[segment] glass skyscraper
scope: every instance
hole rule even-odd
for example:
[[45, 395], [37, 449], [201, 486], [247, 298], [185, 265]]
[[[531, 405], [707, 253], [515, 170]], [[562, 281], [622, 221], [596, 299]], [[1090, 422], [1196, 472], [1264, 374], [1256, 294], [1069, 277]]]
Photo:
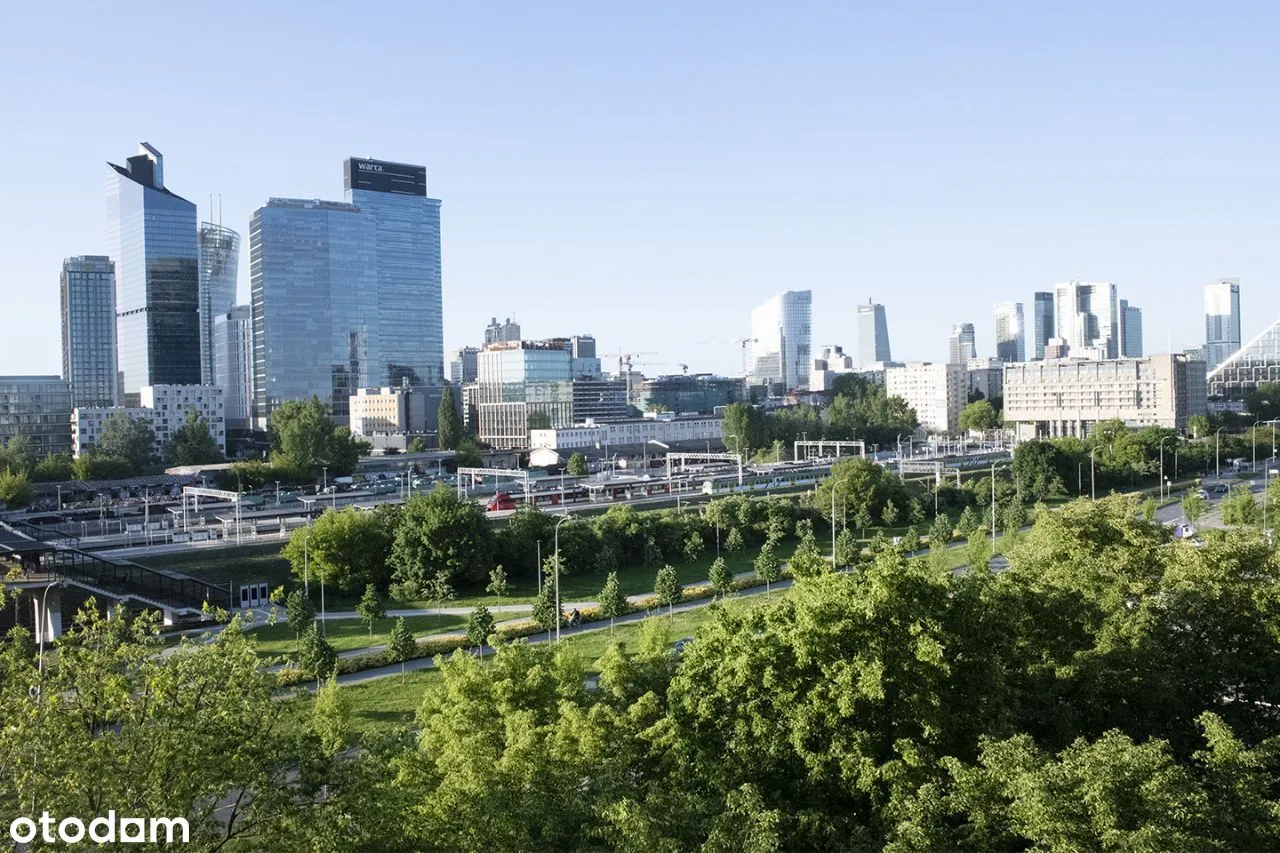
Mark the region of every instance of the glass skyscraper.
[[198, 234], [199, 260], [199, 298], [201, 385], [215, 385], [215, 357], [213, 343], [213, 325], [217, 318], [225, 316], [236, 304], [240, 235], [233, 230], [214, 223], [201, 222]]
[[1055, 337], [1054, 312], [1054, 293], [1037, 291], [1034, 295], [1033, 310], [1034, 336], [1033, 360], [1043, 360], [1045, 356], [1045, 348], [1049, 339]]
[[254, 358], [252, 313], [250, 306], [240, 305], [232, 308], [228, 313], [214, 319], [212, 331], [212, 345], [214, 360], [214, 375], [212, 384], [222, 388], [225, 407], [225, 420], [228, 429], [248, 429], [251, 421]]
[[427, 197], [425, 167], [386, 161], [349, 158], [344, 163], [345, 198], [373, 220], [376, 236], [376, 324], [381, 360], [377, 365], [376, 382], [383, 387], [400, 387], [406, 379], [411, 386], [439, 386], [445, 381], [442, 315], [440, 200]]
[[377, 226], [372, 215], [349, 203], [274, 198], [253, 214], [250, 230], [251, 305], [254, 341], [254, 427], [266, 428], [271, 411], [285, 401], [318, 398], [330, 406], [335, 423], [348, 424], [348, 398], [356, 389], [388, 385], [380, 346], [387, 336], [378, 332]]
[[1023, 303], [1007, 301], [995, 304], [996, 357], [1007, 364], [1026, 361], [1025, 330]]
[[1129, 304], [1127, 300], [1120, 299], [1119, 304], [1120, 326], [1120, 358], [1143, 358], [1142, 313], [1140, 308]]
[[125, 404], [133, 402], [143, 386], [164, 384], [193, 385], [201, 382], [198, 294], [199, 289], [196, 206], [165, 188], [162, 155], [148, 143], [142, 143], [138, 155], [128, 158], [124, 167], [108, 163], [107, 196], [109, 254], [115, 265], [118, 361]]
[[1091, 283], [1073, 281], [1055, 285], [1055, 336], [1066, 339], [1071, 356], [1081, 356], [1087, 351], [1092, 351], [1099, 358], [1112, 359], [1120, 357], [1120, 323], [1116, 284], [1107, 282]]
[[877, 362], [888, 362], [892, 360], [885, 311], [883, 305], [869, 301], [866, 305], [859, 305], [857, 309], [859, 367], [865, 367]]
[[114, 266], [109, 258], [102, 256], [81, 256], [64, 259], [60, 283], [62, 346], [62, 376], [70, 385], [73, 407], [116, 406], [118, 387], [116, 333], [116, 288]]
[[1224, 279], [1205, 286], [1205, 310], [1206, 338], [1205, 357], [1207, 370], [1211, 372], [1241, 349], [1240, 287], [1238, 279]]
[[787, 390], [807, 388], [811, 356], [812, 295], [810, 290], [783, 292], [750, 311], [751, 364], [749, 379], [750, 384], [770, 384], [781, 383]]
[[953, 324], [953, 331], [949, 339], [949, 364], [967, 365], [970, 359], [976, 358], [976, 336], [974, 327], [972, 323]]

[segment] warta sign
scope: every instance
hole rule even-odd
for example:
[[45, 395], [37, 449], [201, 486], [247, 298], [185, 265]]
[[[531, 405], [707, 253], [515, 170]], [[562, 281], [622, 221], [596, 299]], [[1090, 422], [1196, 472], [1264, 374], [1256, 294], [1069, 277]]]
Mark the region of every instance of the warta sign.
[[425, 167], [409, 164], [358, 158], [348, 158], [344, 165], [344, 189], [349, 190], [365, 190], [405, 195], [426, 196]]

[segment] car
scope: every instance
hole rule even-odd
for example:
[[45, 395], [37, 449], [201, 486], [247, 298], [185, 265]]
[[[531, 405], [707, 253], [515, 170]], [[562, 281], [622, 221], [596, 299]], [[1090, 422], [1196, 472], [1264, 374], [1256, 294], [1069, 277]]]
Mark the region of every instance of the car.
[[1213, 487], [1213, 492], [1219, 494], [1225, 494], [1229, 492], [1229, 487], [1225, 484], [1218, 484]]
[[1195, 490], [1195, 495], [1201, 498], [1209, 498], [1209, 492], [1202, 488]]

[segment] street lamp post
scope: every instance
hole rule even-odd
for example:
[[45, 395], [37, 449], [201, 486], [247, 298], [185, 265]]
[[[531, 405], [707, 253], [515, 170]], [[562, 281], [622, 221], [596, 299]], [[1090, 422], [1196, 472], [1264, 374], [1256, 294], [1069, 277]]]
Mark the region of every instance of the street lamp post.
[[1220, 433], [1226, 427], [1219, 427], [1215, 432], [1215, 479], [1220, 480]]
[[49, 624], [47, 608], [47, 597], [49, 590], [56, 586], [63, 585], [59, 580], [48, 584], [44, 589], [41, 599], [40, 609], [36, 616], [35, 622], [39, 635], [38, 668], [38, 673], [42, 678], [43, 672], [43, 663], [46, 629]]
[[279, 508], [280, 506], [280, 481], [275, 481], [276, 493], [276, 507]]
[[573, 518], [567, 513], [557, 521], [554, 531], [554, 553], [555, 589], [556, 629], [556, 642], [560, 640], [562, 616], [560, 596], [559, 579], [561, 568], [559, 561], [558, 534], [561, 524]]
[[1097, 447], [1095, 446], [1090, 451], [1091, 483], [1091, 500], [1096, 500], [1096, 472], [1095, 455]]
[[1160, 464], [1159, 492], [1161, 501], [1165, 500], [1164, 485], [1164, 473], [1163, 450], [1163, 443], [1174, 436], [1166, 436], [1159, 442]]
[[992, 539], [993, 557], [995, 556], [996, 540], [996, 491], [995, 487], [996, 465], [993, 461], [991, 473], [991, 495], [992, 517]]
[[1264, 422], [1259, 420], [1260, 421], [1255, 421], [1250, 430], [1251, 440], [1251, 474], [1256, 474], [1256, 428]]

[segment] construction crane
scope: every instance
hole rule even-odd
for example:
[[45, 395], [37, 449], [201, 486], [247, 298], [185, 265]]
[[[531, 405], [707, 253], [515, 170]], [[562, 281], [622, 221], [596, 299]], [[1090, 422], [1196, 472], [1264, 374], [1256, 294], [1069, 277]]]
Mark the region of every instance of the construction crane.
[[628, 406], [633, 406], [632, 383], [632, 373], [633, 359], [648, 355], [654, 355], [658, 353], [650, 351], [644, 352], [624, 353], [620, 350], [618, 355], [619, 365], [618, 374], [622, 376], [625, 364], [626, 396], [626, 401]]
[[749, 344], [758, 342], [758, 339], [750, 338], [741, 338], [743, 339], [723, 340], [713, 340], [699, 341], [698, 343], [702, 345], [713, 345], [720, 346], [737, 345], [741, 347], [742, 368], [744, 376], [747, 374], [747, 348]]

